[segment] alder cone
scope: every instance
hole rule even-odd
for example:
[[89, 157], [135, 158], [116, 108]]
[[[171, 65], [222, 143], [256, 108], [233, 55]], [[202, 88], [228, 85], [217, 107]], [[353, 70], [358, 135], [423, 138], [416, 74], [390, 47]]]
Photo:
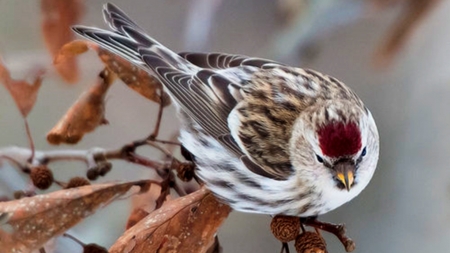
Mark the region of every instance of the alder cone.
[[195, 174], [195, 165], [192, 163], [187, 162], [185, 163], [181, 163], [177, 168], [177, 175], [182, 181], [187, 182], [191, 181], [194, 178]]
[[13, 193], [14, 199], [20, 199], [24, 197], [25, 197], [25, 192], [20, 190], [18, 191], [16, 191]]
[[99, 176], [99, 171], [97, 167], [93, 167], [95, 168], [91, 168], [87, 170], [86, 175], [87, 178], [92, 181], [97, 179]]
[[301, 234], [295, 239], [295, 246], [297, 253], [328, 253], [327, 249], [326, 248], [326, 243], [320, 235], [315, 232], [305, 232]]
[[300, 231], [300, 219], [297, 217], [278, 215], [274, 217], [273, 218], [270, 226], [273, 234], [278, 240], [282, 242], [286, 242], [293, 241], [298, 235]]
[[79, 187], [87, 185], [90, 185], [90, 183], [86, 178], [80, 177], [73, 177], [73, 179], [72, 177], [65, 188], [67, 188], [66, 189]]
[[100, 176], [105, 176], [112, 168], [112, 163], [111, 163], [107, 161], [102, 161], [97, 164], [97, 169]]
[[20, 199], [26, 197], [31, 197], [35, 195], [36, 194], [32, 191], [28, 191], [18, 190], [13, 193], [14, 199]]
[[47, 166], [43, 165], [40, 165], [35, 167], [31, 168], [30, 175], [30, 177], [33, 183], [38, 189], [45, 190], [49, 188], [52, 184], [54, 180], [52, 172]]
[[108, 250], [103, 247], [100, 246], [96, 244], [88, 244], [84, 246], [83, 253], [108, 253]]

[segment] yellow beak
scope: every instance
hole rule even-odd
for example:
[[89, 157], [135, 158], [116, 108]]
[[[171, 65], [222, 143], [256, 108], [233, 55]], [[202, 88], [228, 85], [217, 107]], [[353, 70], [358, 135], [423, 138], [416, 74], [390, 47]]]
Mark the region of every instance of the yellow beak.
[[348, 170], [347, 171], [339, 172], [338, 172], [336, 176], [339, 181], [344, 185], [348, 192], [349, 191], [350, 191], [352, 184], [353, 186], [354, 180], [354, 175], [352, 171]]
[[333, 169], [334, 169], [336, 174], [335, 175], [336, 179], [344, 186], [347, 191], [351, 191], [350, 190], [354, 183], [354, 173], [356, 169], [356, 167], [354, 161], [348, 159], [344, 159], [339, 161], [334, 164]]

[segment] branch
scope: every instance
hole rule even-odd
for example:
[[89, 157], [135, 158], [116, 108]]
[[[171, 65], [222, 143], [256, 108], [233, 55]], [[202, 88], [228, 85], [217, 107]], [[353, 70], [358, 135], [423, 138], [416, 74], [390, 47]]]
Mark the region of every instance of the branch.
[[[13, 146], [0, 149], [0, 159], [6, 159], [13, 162], [20, 167], [26, 167], [31, 164], [32, 165], [48, 164], [53, 162], [62, 161], [72, 161], [72, 160], [85, 162], [89, 168], [94, 167], [98, 161], [116, 159], [125, 160], [132, 163], [138, 164], [155, 169], [159, 169], [165, 165], [160, 162], [151, 160], [136, 154], [135, 149], [140, 146], [147, 145], [153, 146], [167, 155], [168, 154], [166, 150], [159, 146], [146, 140], [141, 141], [135, 141], [130, 144], [125, 145], [117, 149], [106, 150], [102, 148], [94, 148], [87, 150], [50, 150], [48, 151], [34, 150], [27, 148]], [[31, 156], [33, 160], [29, 160]]]
[[344, 246], [347, 253], [348, 252], [352, 252], [355, 248], [355, 244], [352, 239], [349, 238], [346, 234], [346, 232], [345, 225], [341, 224], [335, 224], [324, 222], [319, 221], [314, 217], [310, 217], [312, 218], [306, 218], [302, 219], [302, 223], [305, 225], [313, 227], [317, 229], [323, 230], [333, 234], [337, 237]]

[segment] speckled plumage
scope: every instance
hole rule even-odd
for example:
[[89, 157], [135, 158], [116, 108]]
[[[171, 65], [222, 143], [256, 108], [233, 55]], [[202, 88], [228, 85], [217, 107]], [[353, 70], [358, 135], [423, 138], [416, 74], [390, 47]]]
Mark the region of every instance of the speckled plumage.
[[235, 209], [248, 212], [305, 216], [322, 214], [336, 208], [358, 195], [370, 181], [378, 160], [378, 135], [375, 123], [369, 111], [355, 93], [337, 79], [312, 70], [290, 67], [273, 61], [245, 56], [216, 53], [174, 53], [149, 36], [119, 9], [110, 3], [104, 7], [104, 17], [114, 32], [93, 28], [78, 26], [73, 29], [81, 35], [120, 55], [158, 78], [177, 106], [182, 124], [180, 138], [184, 146], [194, 155], [198, 168], [197, 173], [213, 193]]
[[[251, 79], [242, 87], [245, 99], [234, 108], [235, 117], [239, 118], [240, 125], [233, 134], [240, 142], [245, 149], [258, 164], [265, 167], [265, 171], [281, 179], [289, 177], [292, 172], [292, 166], [290, 160], [289, 142], [295, 120], [309, 108], [313, 106], [319, 106], [327, 101], [338, 99], [350, 100], [362, 107], [362, 103], [356, 95], [338, 80], [311, 70], [281, 66], [268, 69], [262, 69], [254, 72]], [[317, 128], [326, 123], [318, 121]]]

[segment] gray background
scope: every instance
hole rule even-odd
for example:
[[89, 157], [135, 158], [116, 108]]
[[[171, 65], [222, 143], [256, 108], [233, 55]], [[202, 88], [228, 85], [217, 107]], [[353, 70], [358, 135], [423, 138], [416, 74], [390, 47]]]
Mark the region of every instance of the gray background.
[[[450, 1], [443, 2], [422, 22], [394, 62], [386, 70], [376, 70], [371, 64], [371, 56], [398, 12], [394, 10], [380, 13], [322, 33], [315, 45], [319, 45], [317, 57], [312, 61], [303, 61], [301, 66], [315, 69], [336, 76], [354, 89], [366, 103], [375, 117], [381, 135], [381, 150], [379, 166], [371, 183], [359, 197], [350, 203], [322, 217], [325, 221], [346, 222], [350, 236], [357, 242], [357, 252], [373, 253], [386, 252], [448, 252], [450, 245], [450, 174], [448, 166], [450, 107]], [[194, 1], [172, 0], [114, 1], [158, 40], [176, 51], [183, 51], [191, 49], [219, 51], [274, 58], [297, 65], [300, 61], [298, 50], [280, 59], [273, 47], [282, 37], [278, 35], [283, 29], [277, 18], [276, 2], [267, 0], [224, 0], [215, 15], [208, 41], [196, 44], [188, 41], [185, 35], [189, 6]], [[39, 62], [48, 64], [52, 61], [44, 49], [40, 31], [39, 1], [2, 0], [0, 4], [0, 55], [16, 77], [22, 77]], [[115, 148], [129, 141], [146, 136], [152, 128], [156, 106], [117, 82], [108, 93], [106, 118], [111, 122], [85, 137], [75, 148], [89, 148], [95, 146]], [[102, 66], [92, 52], [80, 57], [82, 80], [74, 86], [67, 85], [51, 72], [45, 80], [35, 107], [29, 117], [32, 132], [38, 149], [56, 149], [45, 142], [45, 135], [83, 90], [87, 88]], [[279, 252], [280, 245], [272, 236], [269, 229], [270, 216], [233, 212], [218, 233], [225, 252]], [[109, 247], [122, 232], [129, 208], [125, 201], [120, 201], [102, 210], [73, 229], [71, 233], [86, 242], [94, 242]], [[0, 147], [13, 145], [27, 146], [23, 124], [19, 113], [4, 87], [0, 85]], [[115, 162], [113, 172], [104, 180], [141, 178], [149, 175], [147, 170], [121, 162]], [[7, 193], [24, 187], [26, 181], [14, 178], [13, 169], [6, 166], [0, 170], [0, 192]], [[105, 27], [101, 15], [102, 1], [88, 1], [83, 24]], [[60, 163], [51, 167], [60, 180], [85, 173], [83, 163]], [[165, 112], [163, 136], [171, 136], [178, 130], [173, 108]], [[333, 236], [327, 236], [330, 252], [345, 252], [339, 242]], [[79, 247], [66, 239], [59, 241], [61, 253], [63, 247], [74, 247], [70, 252], [81, 252]]]

